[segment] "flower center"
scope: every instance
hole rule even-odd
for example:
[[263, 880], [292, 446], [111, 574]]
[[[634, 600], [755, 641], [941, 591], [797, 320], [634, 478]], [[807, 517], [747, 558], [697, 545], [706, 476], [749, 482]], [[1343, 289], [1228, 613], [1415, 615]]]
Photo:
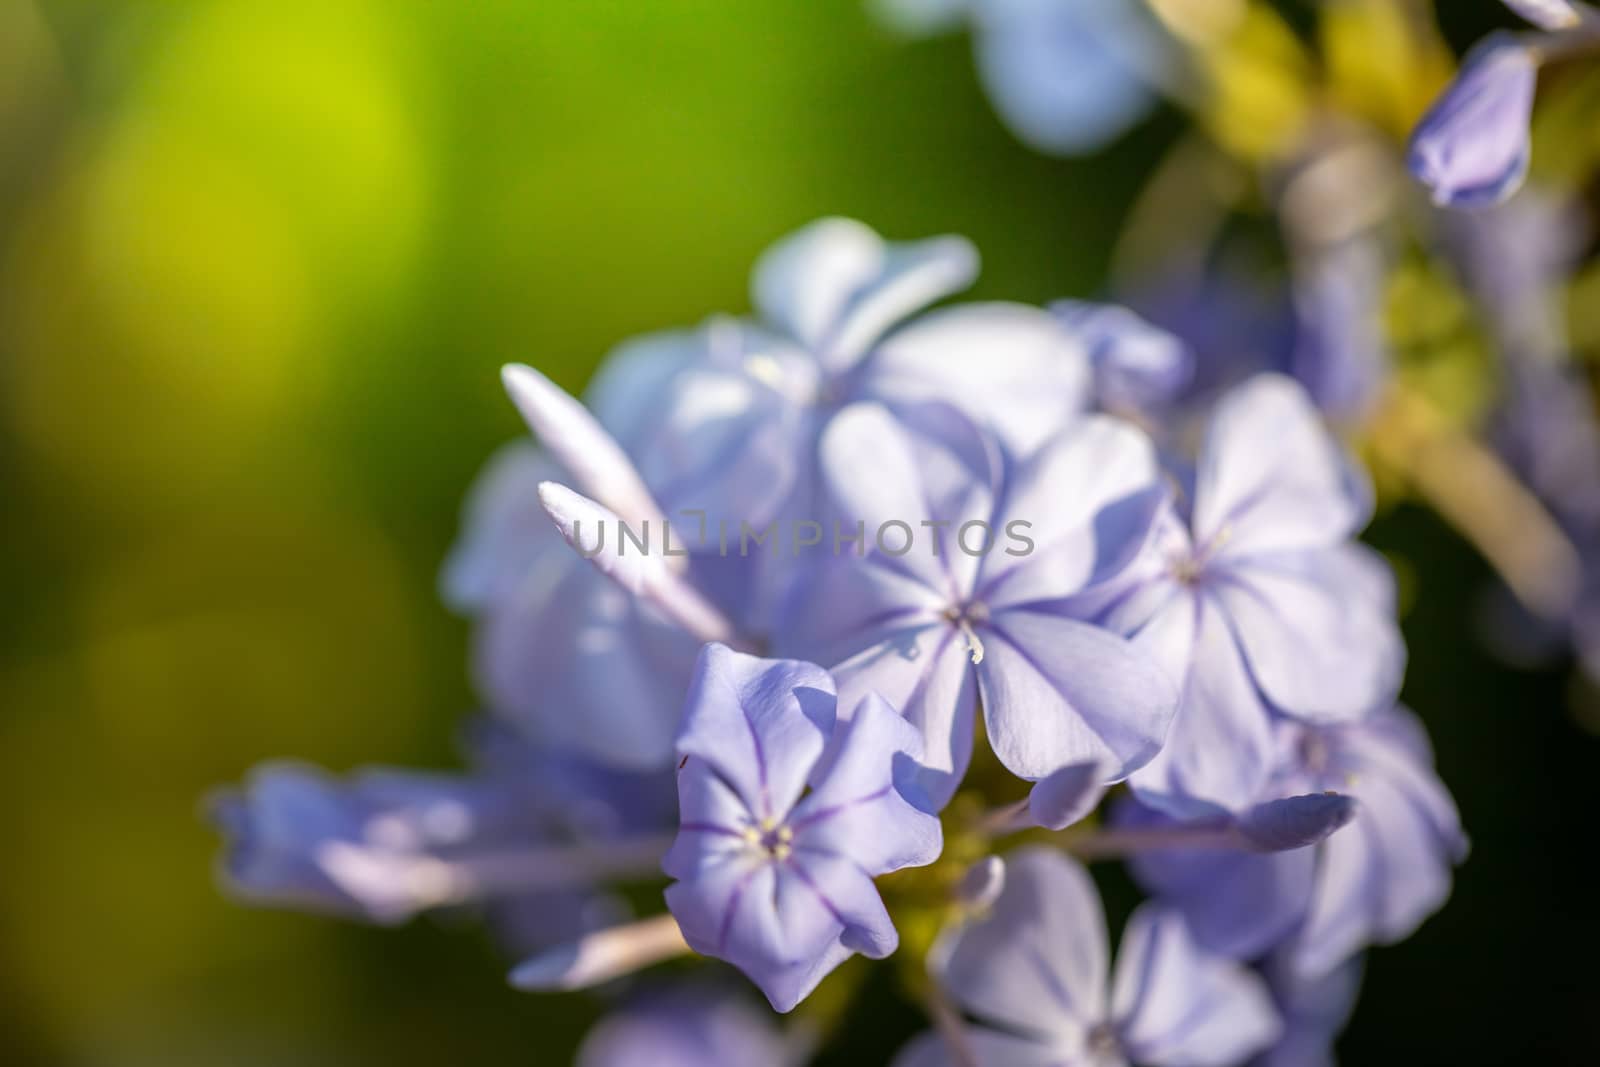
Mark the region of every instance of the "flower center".
[[1086, 1051], [1092, 1056], [1096, 1058], [1117, 1056], [1121, 1052], [1120, 1043], [1114, 1029], [1110, 1023], [1102, 1022], [1091, 1029], [1086, 1039]]
[[758, 824], [746, 827], [743, 833], [743, 839], [750, 847], [765, 852], [767, 856], [774, 860], [785, 860], [792, 854], [794, 833], [791, 828], [769, 817], [764, 819]]
[[980, 664], [984, 657], [984, 646], [976, 631], [976, 627], [986, 623], [990, 617], [986, 604], [976, 602], [948, 606], [941, 613], [941, 617], [958, 629], [965, 638], [972, 664]]

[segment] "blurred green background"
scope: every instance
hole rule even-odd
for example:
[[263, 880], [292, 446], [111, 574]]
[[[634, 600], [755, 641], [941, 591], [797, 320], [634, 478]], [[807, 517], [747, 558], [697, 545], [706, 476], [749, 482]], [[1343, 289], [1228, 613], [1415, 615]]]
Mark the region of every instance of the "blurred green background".
[[[1167, 113], [1094, 161], [1047, 160], [1022, 148], [999, 127], [975, 82], [965, 37], [906, 43], [872, 23], [859, 0], [474, 0], [470, 3], [0, 1], [0, 980], [0, 1056], [23, 1065], [563, 1063], [592, 1009], [582, 998], [530, 999], [504, 986], [504, 962], [478, 930], [429, 920], [394, 933], [230, 905], [212, 883], [215, 839], [195, 814], [200, 795], [265, 757], [298, 756], [340, 769], [368, 761], [447, 766], [459, 718], [474, 705], [465, 676], [465, 628], [437, 604], [434, 577], [477, 464], [520, 427], [498, 386], [499, 364], [526, 359], [577, 389], [609, 346], [632, 334], [744, 308], [748, 267], [765, 244], [820, 214], [852, 214], [897, 239], [958, 231], [985, 252], [980, 294], [1036, 301], [1095, 292], [1138, 181], [1181, 125]], [[1406, 623], [1414, 650], [1408, 697], [1429, 721], [1476, 846], [1450, 908], [1404, 946], [1378, 953], [1347, 1049], [1350, 1063], [1600, 1062], [1591, 1022], [1600, 980], [1577, 965], [1600, 949], [1600, 929], [1576, 844], [1589, 844], [1600, 744], [1565, 710], [1562, 675], [1513, 675], [1482, 657], [1468, 623], [1482, 567], [1427, 516], [1405, 510], [1380, 524], [1374, 540], [1410, 561], [1423, 590]], [[849, 1030], [877, 1064], [918, 1020], [862, 1007]], [[1465, 40], [1493, 5], [1462, 0]]]

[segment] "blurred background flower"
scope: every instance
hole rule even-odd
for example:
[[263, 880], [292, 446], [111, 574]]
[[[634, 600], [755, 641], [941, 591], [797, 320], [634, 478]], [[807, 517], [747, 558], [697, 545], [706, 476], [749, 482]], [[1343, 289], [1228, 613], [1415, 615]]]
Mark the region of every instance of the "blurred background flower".
[[[0, 888], [0, 1027], [11, 1062], [64, 1065], [565, 1062], [595, 1010], [583, 997], [533, 999], [510, 989], [492, 943], [432, 917], [393, 933], [233, 905], [215, 890], [213, 835], [196, 814], [198, 797], [266, 756], [296, 756], [340, 771], [362, 762], [449, 766], [470, 693], [464, 626], [437, 602], [436, 575], [479, 462], [522, 428], [500, 390], [499, 365], [527, 359], [576, 391], [606, 350], [628, 336], [746, 307], [747, 265], [773, 240], [820, 215], [853, 215], [896, 239], [953, 231], [971, 237], [986, 259], [974, 296], [1044, 302], [1126, 288], [1144, 235], [1163, 230], [1162, 276], [1221, 276], [1164, 225], [1184, 206], [1156, 166], [1184, 149], [1185, 112], [1233, 154], [1278, 169], [1285, 130], [1302, 128], [1307, 39], [1321, 32], [1329, 95], [1397, 145], [1448, 77], [1449, 55], [1515, 18], [1494, 0], [1451, 0], [1444, 43], [1403, 33], [1426, 3], [1320, 0], [1267, 5], [1234, 0], [1147, 5], [1203, 60], [1180, 86], [1130, 84], [1103, 153], [1073, 160], [1034, 154], [995, 122], [961, 33], [909, 40], [875, 21], [860, 0], [399, 4], [368, 0], [0, 0], [0, 794], [8, 836]], [[1475, 846], [1451, 907], [1412, 940], [1369, 959], [1362, 1007], [1341, 1046], [1350, 1063], [1596, 1062], [1599, 931], [1584, 856], [1600, 703], [1562, 668], [1515, 673], [1479, 651], [1470, 622], [1489, 571], [1465, 542], [1419, 507], [1387, 506], [1370, 537], [1401, 565], [1411, 666], [1404, 697], [1427, 721]], [[1461, 374], [1474, 352], [1458, 294], [1414, 255], [1389, 266], [1382, 292], [1413, 374]], [[1554, 62], [1540, 73], [1532, 181], [1584, 175], [1600, 153], [1593, 131], [1600, 84], [1591, 64]], [[922, 1024], [881, 971], [862, 988], [818, 1062], [877, 1064]], [[1600, 336], [1600, 273], [1584, 250], [1565, 320], [1568, 375], [1592, 375]], [[1104, 887], [1114, 927], [1133, 899], [1125, 884]], [[1286, 294], [1281, 268], [1267, 263], [1250, 280]], [[1238, 174], [1199, 168], [1224, 187]]]

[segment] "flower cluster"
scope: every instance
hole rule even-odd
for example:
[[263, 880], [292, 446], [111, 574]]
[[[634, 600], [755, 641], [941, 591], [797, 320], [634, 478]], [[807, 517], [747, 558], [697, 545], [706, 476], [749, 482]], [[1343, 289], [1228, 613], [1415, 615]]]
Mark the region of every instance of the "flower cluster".
[[[856, 223], [829, 219], [782, 242], [758, 267], [755, 290], [766, 324], [729, 321], [628, 346], [601, 372], [591, 410], [527, 367], [507, 368], [506, 386], [543, 447], [516, 445], [489, 464], [445, 573], [447, 598], [477, 620], [476, 660], [493, 727], [476, 731], [475, 771], [457, 778], [374, 772], [341, 783], [298, 768], [267, 768], [214, 809], [232, 840], [229, 880], [249, 898], [335, 908], [384, 921], [475, 900], [544, 920], [520, 930], [514, 984], [534, 990], [592, 986], [688, 950], [734, 964], [783, 1012], [795, 1007], [848, 956], [893, 954], [908, 915], [945, 916], [926, 979], [946, 1012], [941, 1039], [908, 1048], [907, 1063], [969, 1054], [988, 1064], [1056, 1054], [1226, 1064], [1265, 1051], [1290, 1030], [1261, 962], [1310, 957], [1320, 974], [1402, 934], [1440, 903], [1461, 846], [1450, 803], [1395, 702], [1404, 658], [1386, 565], [1352, 540], [1371, 511], [1367, 483], [1293, 379], [1265, 373], [1220, 396], [1196, 454], [1108, 410], [1152, 351], [1192, 359], [1186, 345], [1122, 308], [959, 305], [888, 327], [971, 271], [971, 248], [954, 238], [897, 247]], [[917, 524], [929, 543], [902, 553], [869, 541], [837, 554], [797, 555], [772, 542], [726, 556], [684, 516]], [[1130, 856], [1158, 902], [1136, 917], [1109, 987], [1094, 892], [1069, 853], [1087, 861]], [[593, 524], [663, 522], [678, 517], [682, 549], [583, 535]], [[649, 880], [666, 873], [665, 912], [632, 921], [610, 886]], [[969, 553], [956, 544], [964, 529], [1004, 530], [1026, 522], [1028, 551]], [[1083, 829], [1108, 788], [1131, 787], [1102, 829]], [[1196, 878], [1250, 888], [1227, 915]], [[632, 1024], [620, 1021], [595, 1046], [626, 1045]]]
[[[1405, 938], [1444, 903], [1468, 844], [1419, 720], [1398, 702], [1407, 659], [1392, 566], [1359, 540], [1384, 492], [1423, 499], [1478, 547], [1503, 582], [1502, 630], [1574, 642], [1600, 678], [1600, 432], [1551, 291], [1576, 256], [1570, 199], [1524, 184], [1537, 69], [1600, 42], [1592, 9], [1562, 0], [1506, 1], [1546, 32], [1489, 39], [1434, 102], [1394, 102], [1404, 136], [1336, 115], [1348, 84], [1306, 86], [1282, 114], [1237, 116], [1234, 75], [1277, 30], [1268, 6], [1011, 0], [896, 0], [879, 7], [917, 30], [971, 22], [985, 83], [1018, 135], [1046, 151], [1084, 152], [1123, 132], [1163, 95], [1191, 109], [1213, 140], [1202, 190], [1259, 184], [1284, 254], [1275, 266], [1251, 265], [1222, 225], [1249, 197], [1190, 207], [1170, 178], [1134, 208], [1126, 261], [1108, 301], [942, 303], [976, 279], [978, 252], [959, 236], [894, 244], [853, 220], [823, 219], [778, 242], [754, 267], [751, 313], [626, 342], [602, 364], [582, 403], [530, 366], [506, 367], [504, 386], [537, 441], [509, 444], [482, 473], [441, 581], [446, 602], [472, 620], [472, 669], [487, 712], [461, 776], [369, 772], [341, 781], [299, 767], [269, 766], [212, 807], [230, 841], [227, 882], [244, 897], [395, 922], [427, 909], [486, 903], [522, 959], [510, 980], [529, 991], [598, 987], [618, 1002], [579, 1052], [584, 1065], [800, 1063], [813, 1037], [698, 979], [631, 989], [617, 980], [689, 953], [725, 961], [787, 1014], [825, 983], [857, 982], [849, 957], [910, 957], [905, 986], [924, 1001], [933, 1028], [899, 1053], [900, 1067], [1071, 1063], [1200, 1067], [1322, 1063], [1355, 1002], [1364, 952]], [[1383, 318], [1389, 291], [1403, 284], [1463, 318], [1499, 353], [1493, 389], [1424, 357], [1440, 342]], [[1109, 968], [1105, 917], [1085, 865], [1122, 860], [1148, 899], [1130, 918]], [[1140, 256], [1150, 217], [1168, 223], [1212, 219]]]

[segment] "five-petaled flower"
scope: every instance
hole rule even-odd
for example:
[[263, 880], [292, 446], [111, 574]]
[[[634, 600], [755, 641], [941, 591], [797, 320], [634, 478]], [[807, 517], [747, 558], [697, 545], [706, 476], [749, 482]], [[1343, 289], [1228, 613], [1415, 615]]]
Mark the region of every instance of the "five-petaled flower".
[[666, 890], [667, 903], [692, 949], [733, 962], [761, 987], [776, 1010], [789, 1011], [831, 970], [855, 951], [879, 959], [898, 947], [897, 932], [872, 880], [877, 875], [934, 861], [943, 846], [940, 825], [917, 793], [915, 782], [920, 743], [916, 730], [876, 695], [864, 699], [848, 722], [837, 721], [834, 681], [818, 666], [796, 661], [759, 659], [712, 643], [702, 652], [688, 698], [679, 750], [680, 831], [662, 866], [677, 881]]

